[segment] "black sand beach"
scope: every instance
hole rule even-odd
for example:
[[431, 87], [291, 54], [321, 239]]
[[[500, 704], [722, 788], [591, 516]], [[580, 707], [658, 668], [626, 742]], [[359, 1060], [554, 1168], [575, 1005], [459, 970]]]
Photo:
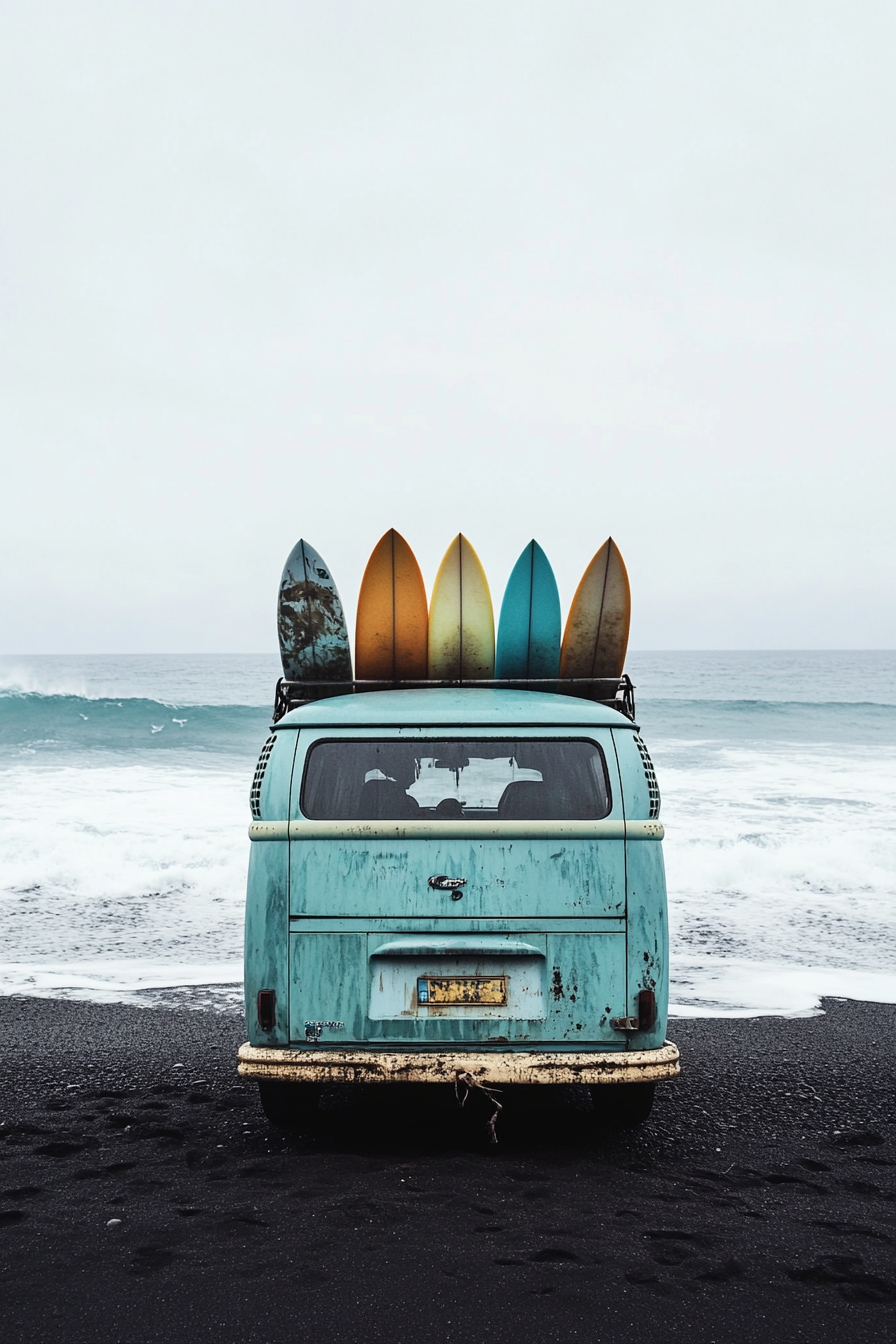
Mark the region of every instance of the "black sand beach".
[[76, 1344], [177, 1344], [181, 1341], [335, 1342], [468, 1341], [730, 1341], [885, 1341], [896, 1336], [896, 1007], [834, 1001], [816, 1018], [675, 1022], [670, 1033], [682, 1048], [684, 1076], [660, 1090], [652, 1121], [635, 1133], [612, 1134], [596, 1129], [587, 1092], [574, 1088], [506, 1090], [495, 1150], [485, 1143], [485, 1109], [459, 1114], [451, 1091], [401, 1088], [331, 1089], [310, 1132], [286, 1137], [266, 1125], [253, 1088], [234, 1074], [241, 1024], [235, 1016], [12, 999], [3, 1002], [0, 1240], [4, 1341]]

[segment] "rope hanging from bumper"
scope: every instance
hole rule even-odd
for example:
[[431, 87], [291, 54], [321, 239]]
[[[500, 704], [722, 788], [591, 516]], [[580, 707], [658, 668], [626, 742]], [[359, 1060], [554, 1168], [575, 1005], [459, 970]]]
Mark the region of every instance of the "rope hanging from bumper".
[[455, 1077], [455, 1092], [459, 1106], [463, 1107], [471, 1091], [475, 1089], [482, 1092], [494, 1109], [487, 1123], [491, 1143], [497, 1146], [496, 1124], [502, 1105], [496, 1098], [496, 1092], [501, 1089], [491, 1088], [480, 1082], [469, 1072], [458, 1071]]

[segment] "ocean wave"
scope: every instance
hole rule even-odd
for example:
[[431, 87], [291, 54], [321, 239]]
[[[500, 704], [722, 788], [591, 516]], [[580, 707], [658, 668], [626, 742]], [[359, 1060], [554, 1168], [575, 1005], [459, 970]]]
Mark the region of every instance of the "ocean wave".
[[811, 702], [760, 700], [664, 700], [638, 697], [637, 718], [649, 741], [672, 740], [695, 743], [710, 741], [733, 745], [755, 742], [782, 747], [792, 744], [824, 744], [896, 746], [896, 704], [867, 701], [837, 701]]
[[850, 703], [857, 698], [869, 703], [896, 704], [896, 654], [893, 650], [787, 651], [703, 651], [669, 653], [630, 651], [627, 668], [637, 688], [639, 699], [687, 700], [700, 702], [710, 700], [806, 703]]
[[186, 750], [234, 753], [244, 757], [256, 754], [270, 724], [270, 711], [260, 707], [240, 705], [183, 705], [158, 699], [130, 698], [90, 698], [78, 695], [9, 691], [0, 696], [0, 754], [49, 756], [82, 751], [108, 751], [117, 752]]
[[648, 703], [652, 708], [660, 707], [671, 712], [691, 710], [725, 710], [735, 713], [767, 712], [777, 717], [804, 711], [823, 714], [831, 711], [881, 709], [889, 711], [892, 717], [896, 712], [896, 705], [892, 701], [851, 699], [833, 700], [790, 700], [774, 698], [736, 698], [717, 696], [708, 696], [701, 698], [665, 698], [654, 696], [640, 698], [643, 703]]
[[[0, 753], [43, 752], [51, 746], [58, 752], [107, 750], [112, 751], [189, 749], [253, 754], [266, 734], [272, 716], [269, 707], [260, 705], [201, 703], [155, 697], [92, 696], [8, 687], [0, 691]], [[754, 742], [780, 749], [796, 744], [896, 745], [896, 706], [873, 703], [798, 703], [794, 702], [654, 700], [639, 704], [639, 721], [653, 751], [664, 743], [715, 744], [724, 747]]]
[[692, 743], [661, 746], [655, 753], [664, 791], [665, 846], [673, 968], [672, 990], [676, 1011], [692, 1015], [811, 1011], [824, 995], [896, 1001], [896, 777], [894, 754], [869, 747], [831, 750], [820, 745], [772, 753], [757, 746], [708, 750]]
[[231, 705], [268, 707], [272, 701], [275, 682], [280, 673], [278, 658], [270, 655], [216, 655], [86, 655], [44, 656], [0, 655], [0, 694], [42, 694], [46, 696], [72, 696], [89, 700], [149, 699], [182, 705]]
[[7, 775], [0, 838], [4, 858], [0, 910], [0, 959], [17, 963], [73, 965], [87, 961], [205, 964], [236, 961], [241, 957], [243, 905], [249, 849], [248, 772], [240, 768], [169, 767], [162, 758], [150, 763], [67, 767], [43, 772], [22, 765]]
[[[241, 958], [203, 963], [175, 962], [169, 963], [136, 957], [118, 960], [103, 957], [96, 960], [0, 962], [0, 993], [55, 998], [84, 999], [95, 1002], [158, 1002], [164, 991], [213, 990], [235, 990], [241, 995], [243, 970]], [[201, 1006], [206, 1006], [208, 994], [191, 995], [181, 994], [183, 999], [196, 998]], [[232, 993], [214, 995], [229, 1005], [236, 996]]]
[[674, 1018], [782, 1016], [814, 1016], [822, 1011], [823, 998], [846, 999], [889, 1004], [896, 1003], [896, 973], [820, 965], [792, 964], [783, 967], [779, 962], [719, 957], [692, 959], [677, 954], [672, 956], [671, 973], [670, 1016]]

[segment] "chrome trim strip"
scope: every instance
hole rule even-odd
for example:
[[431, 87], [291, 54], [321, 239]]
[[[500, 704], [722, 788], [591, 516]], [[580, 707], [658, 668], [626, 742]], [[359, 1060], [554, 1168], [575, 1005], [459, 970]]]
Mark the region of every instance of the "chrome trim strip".
[[249, 826], [249, 838], [254, 841], [335, 839], [339, 840], [468, 839], [472, 840], [605, 839], [662, 841], [664, 834], [663, 824], [653, 821], [520, 821], [477, 822], [464, 819], [451, 821], [414, 820], [402, 822], [309, 821], [305, 820], [254, 822]]

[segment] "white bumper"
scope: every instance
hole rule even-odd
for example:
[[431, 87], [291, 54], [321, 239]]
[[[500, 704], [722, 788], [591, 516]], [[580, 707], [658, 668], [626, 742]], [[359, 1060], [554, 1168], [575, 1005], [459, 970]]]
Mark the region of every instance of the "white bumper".
[[561, 1083], [602, 1084], [663, 1081], [680, 1075], [678, 1046], [668, 1041], [660, 1049], [604, 1052], [552, 1052], [546, 1051], [502, 1052], [339, 1050], [304, 1047], [295, 1050], [244, 1045], [240, 1046], [238, 1072], [241, 1076], [274, 1081], [333, 1083], [362, 1083], [417, 1082], [454, 1083], [458, 1075], [469, 1074], [482, 1083]]

